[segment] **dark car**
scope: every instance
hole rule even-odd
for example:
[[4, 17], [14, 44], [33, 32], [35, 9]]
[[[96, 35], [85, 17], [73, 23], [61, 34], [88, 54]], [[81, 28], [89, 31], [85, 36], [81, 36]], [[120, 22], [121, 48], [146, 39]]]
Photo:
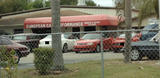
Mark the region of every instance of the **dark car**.
[[31, 33], [23, 33], [21, 34], [14, 34], [16, 35], [12, 36], [12, 40], [18, 43], [25, 45], [31, 49], [31, 50], [35, 48], [38, 48], [39, 42], [39, 40], [45, 37], [45, 35], [39, 35]]
[[[157, 34], [158, 32], [158, 30], [154, 30], [154, 29], [158, 29], [158, 24], [153, 24], [145, 26], [141, 32], [137, 34], [136, 33], [132, 39], [132, 42], [141, 41], [143, 41], [151, 38]], [[112, 50], [115, 52], [120, 52], [120, 51], [124, 46], [125, 40], [125, 36], [122, 38], [124, 39], [120, 38], [118, 38], [118, 37], [114, 39], [113, 38]], [[120, 37], [122, 35], [118, 36]], [[124, 35], [126, 34], [122, 34]]]
[[2, 47], [3, 46], [7, 48], [8, 49], [12, 49], [16, 51], [16, 55], [18, 59], [17, 58], [17, 63], [18, 63], [21, 57], [25, 57], [26, 56], [30, 53], [30, 49], [24, 45], [17, 43], [7, 38], [3, 37], [0, 36], [0, 46]]
[[160, 50], [159, 49], [160, 45], [159, 47], [160, 44], [158, 42], [160, 38], [160, 33], [158, 33], [158, 34], [153, 37], [153, 38], [145, 40], [145, 41], [132, 42], [131, 47], [132, 47], [131, 54], [131, 60], [136, 61], [136, 60], [140, 60], [145, 56], [146, 56], [150, 59], [158, 59], [159, 57], [159, 52]]
[[[145, 40], [149, 38], [151, 38], [157, 34], [158, 32], [158, 30], [154, 30], [154, 29], [158, 29], [159, 24], [158, 26], [158, 24], [153, 24], [151, 25], [145, 26], [141, 32], [140, 31], [141, 36], [140, 39], [141, 41]], [[151, 31], [151, 29], [152, 29], [152, 30]]]

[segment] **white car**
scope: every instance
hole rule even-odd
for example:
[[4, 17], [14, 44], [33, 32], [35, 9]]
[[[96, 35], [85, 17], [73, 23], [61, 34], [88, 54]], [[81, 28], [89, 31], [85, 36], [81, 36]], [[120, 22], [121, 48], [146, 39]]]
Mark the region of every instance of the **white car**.
[[[73, 50], [74, 42], [77, 40], [75, 38], [71, 37], [71, 33], [70, 35], [68, 34], [63, 34], [61, 35], [62, 45], [62, 49], [64, 50], [62, 50], [64, 53], [70, 51], [68, 50]], [[40, 40], [39, 48], [40, 47], [52, 47], [52, 39], [51, 41], [52, 37], [53, 36], [49, 35], [44, 38]]]

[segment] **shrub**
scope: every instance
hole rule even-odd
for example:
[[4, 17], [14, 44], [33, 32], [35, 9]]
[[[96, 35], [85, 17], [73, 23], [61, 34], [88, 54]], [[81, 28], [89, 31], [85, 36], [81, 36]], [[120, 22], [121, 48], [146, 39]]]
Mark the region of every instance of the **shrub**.
[[49, 48], [37, 48], [33, 50], [34, 54], [34, 62], [36, 70], [38, 70], [38, 72], [42, 75], [48, 74], [49, 71], [53, 65], [53, 56], [54, 52], [53, 49]]
[[0, 49], [0, 66], [4, 69], [7, 74], [7, 77], [10, 78], [16, 78], [16, 73], [17, 67], [16, 60], [15, 56], [16, 52], [15, 50], [10, 50], [3, 46], [1, 46]]

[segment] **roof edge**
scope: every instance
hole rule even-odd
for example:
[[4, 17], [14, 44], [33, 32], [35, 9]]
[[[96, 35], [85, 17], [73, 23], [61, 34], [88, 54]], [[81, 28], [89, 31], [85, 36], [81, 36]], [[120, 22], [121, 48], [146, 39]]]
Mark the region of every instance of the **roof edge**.
[[[40, 8], [36, 9], [26, 10], [14, 12], [7, 13], [3, 14], [0, 14], [0, 18], [4, 16], [15, 15], [29, 12], [32, 12], [44, 10], [51, 9], [51, 7], [48, 7], [44, 8]], [[116, 9], [116, 7], [109, 7], [95, 6], [81, 6], [67, 5], [61, 5], [61, 8], [88, 8], [101, 9]], [[138, 12], [140, 10], [132, 9], [132, 11]]]

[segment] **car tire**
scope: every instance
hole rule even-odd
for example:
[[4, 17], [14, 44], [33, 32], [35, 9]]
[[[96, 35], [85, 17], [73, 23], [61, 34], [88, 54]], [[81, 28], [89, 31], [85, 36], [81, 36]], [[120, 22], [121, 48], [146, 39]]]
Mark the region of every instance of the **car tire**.
[[100, 45], [97, 45], [96, 47], [96, 51], [97, 53], [101, 52], [101, 49]]
[[142, 57], [141, 53], [137, 50], [132, 50], [130, 56], [131, 60], [133, 61], [137, 61], [142, 59]]
[[75, 51], [75, 53], [81, 53], [79, 51]]
[[120, 49], [118, 49], [120, 48], [116, 49], [112, 52], [116, 53], [120, 53]]
[[64, 44], [63, 49], [63, 53], [69, 52], [68, 51], [68, 45], [66, 44]]

